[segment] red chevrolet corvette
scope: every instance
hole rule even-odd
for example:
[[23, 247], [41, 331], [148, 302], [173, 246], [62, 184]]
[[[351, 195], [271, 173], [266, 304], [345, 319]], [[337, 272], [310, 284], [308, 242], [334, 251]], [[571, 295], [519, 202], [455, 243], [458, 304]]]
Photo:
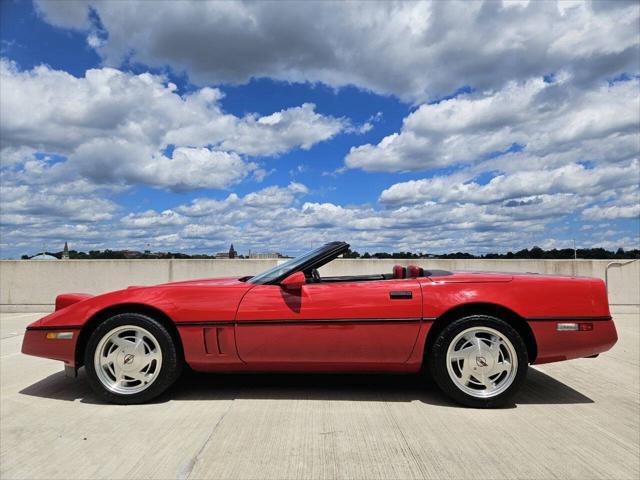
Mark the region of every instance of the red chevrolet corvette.
[[310, 372], [417, 372], [424, 369], [447, 395], [460, 403], [475, 407], [502, 406], [524, 381], [528, 365], [593, 356], [612, 348], [618, 337], [610, 315], [605, 284], [599, 279], [522, 274], [453, 272], [396, 266], [391, 273], [321, 278], [317, 269], [344, 253], [350, 245], [334, 241], [253, 277], [194, 280], [147, 287], [132, 287], [103, 295], [67, 294], [57, 296], [55, 312], [27, 326], [22, 353], [65, 361], [65, 371], [74, 376], [83, 364], [91, 387], [108, 401], [124, 404], [142, 403], [156, 397], [176, 381], [185, 363], [195, 370], [212, 372], [267, 371]]

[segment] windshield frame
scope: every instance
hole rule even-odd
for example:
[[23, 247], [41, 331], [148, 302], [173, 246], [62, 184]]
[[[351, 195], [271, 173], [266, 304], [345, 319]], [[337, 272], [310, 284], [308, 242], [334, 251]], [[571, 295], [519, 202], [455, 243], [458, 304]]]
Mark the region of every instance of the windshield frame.
[[249, 283], [261, 285], [278, 284], [284, 279], [290, 275], [298, 271], [305, 272], [315, 268], [318, 268], [331, 261], [344, 252], [349, 248], [349, 244], [342, 242], [331, 242], [315, 249], [310, 250], [297, 257], [288, 260], [246, 280]]

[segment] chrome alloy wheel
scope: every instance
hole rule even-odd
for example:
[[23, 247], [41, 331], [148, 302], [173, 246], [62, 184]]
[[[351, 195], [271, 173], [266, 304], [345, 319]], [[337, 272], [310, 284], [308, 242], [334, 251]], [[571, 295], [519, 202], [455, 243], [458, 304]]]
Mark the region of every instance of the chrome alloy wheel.
[[107, 333], [99, 342], [94, 355], [94, 368], [100, 381], [108, 390], [120, 394], [135, 394], [147, 389], [158, 377], [162, 364], [162, 353], [157, 340], [149, 331], [138, 326], [126, 325], [114, 329]]
[[515, 349], [507, 337], [495, 329], [480, 326], [467, 329], [458, 334], [449, 345], [446, 356], [446, 362], [448, 374], [455, 385], [466, 394], [479, 398], [488, 398], [496, 396], [508, 389], [515, 379], [518, 369], [518, 361]]

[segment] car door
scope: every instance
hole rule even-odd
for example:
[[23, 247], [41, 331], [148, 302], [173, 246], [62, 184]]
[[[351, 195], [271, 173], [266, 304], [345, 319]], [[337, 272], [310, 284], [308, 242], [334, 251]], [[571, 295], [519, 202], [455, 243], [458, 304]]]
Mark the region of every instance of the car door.
[[365, 281], [306, 284], [296, 291], [290, 291], [278, 285], [257, 285], [242, 298], [236, 317], [236, 339], [239, 356], [244, 362], [256, 365], [287, 366], [315, 364], [319, 366], [374, 367], [384, 364], [402, 364], [409, 358], [419, 331], [422, 314], [422, 295], [419, 283], [414, 279]]

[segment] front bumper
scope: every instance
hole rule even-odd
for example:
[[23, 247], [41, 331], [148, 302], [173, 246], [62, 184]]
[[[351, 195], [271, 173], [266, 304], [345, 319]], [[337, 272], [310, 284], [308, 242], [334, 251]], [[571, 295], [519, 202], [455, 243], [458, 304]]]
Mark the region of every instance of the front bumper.
[[[29, 355], [63, 361], [68, 366], [75, 368], [76, 362], [75, 353], [77, 341], [80, 332], [80, 328], [62, 328], [28, 327], [25, 333], [22, 345], [22, 353]], [[47, 333], [66, 333], [71, 332], [71, 338], [47, 338]]]

